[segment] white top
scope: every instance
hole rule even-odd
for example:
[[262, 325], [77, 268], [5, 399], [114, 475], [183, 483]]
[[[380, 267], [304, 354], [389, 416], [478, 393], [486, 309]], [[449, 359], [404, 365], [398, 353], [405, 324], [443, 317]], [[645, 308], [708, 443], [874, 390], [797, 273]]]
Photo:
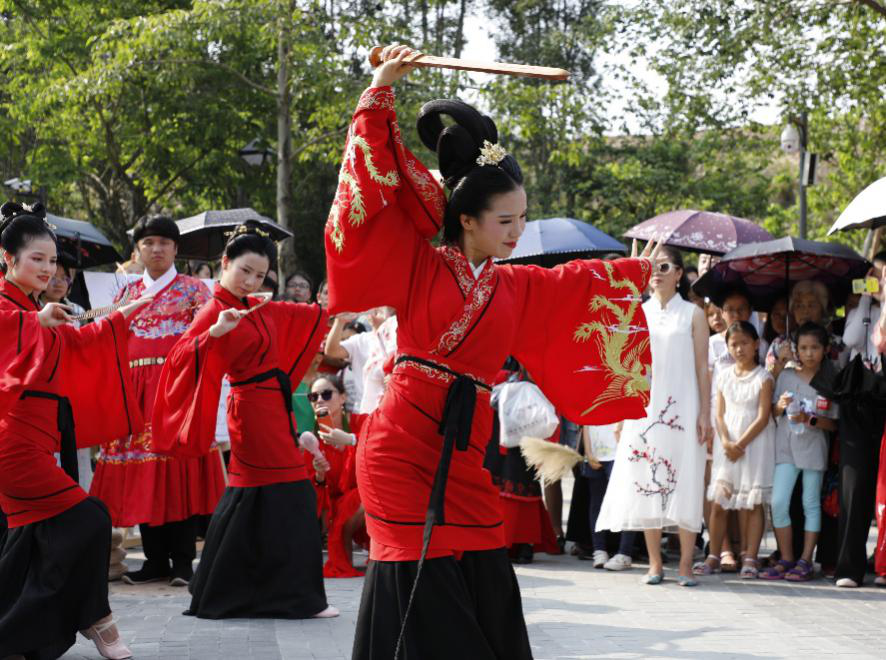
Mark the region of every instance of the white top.
[[170, 284], [175, 278], [178, 273], [174, 264], [165, 273], [155, 280], [149, 274], [146, 268], [141, 278], [145, 287], [144, 295], [150, 295], [160, 291]]
[[[347, 399], [351, 412], [362, 413], [361, 406], [363, 394], [363, 373], [365, 364], [370, 355], [372, 348], [378, 341], [375, 335], [375, 330], [356, 334], [342, 341], [340, 345], [347, 352], [350, 367], [345, 369], [343, 376], [345, 382]], [[350, 377], [347, 372], [351, 372]]]
[[475, 279], [479, 279], [480, 275], [486, 267], [488, 260], [484, 260], [479, 266], [475, 266], [470, 262], [471, 269]]
[[385, 390], [385, 376], [383, 368], [389, 356], [397, 352], [397, 316], [390, 316], [374, 333], [366, 333], [374, 340], [368, 357], [363, 368], [363, 394], [360, 405], [360, 413], [365, 414], [371, 414], [379, 405]]
[[617, 424], [611, 424], [599, 426], [586, 426], [591, 447], [591, 452], [594, 458], [601, 462], [613, 461], [616, 455], [617, 443], [614, 432]]

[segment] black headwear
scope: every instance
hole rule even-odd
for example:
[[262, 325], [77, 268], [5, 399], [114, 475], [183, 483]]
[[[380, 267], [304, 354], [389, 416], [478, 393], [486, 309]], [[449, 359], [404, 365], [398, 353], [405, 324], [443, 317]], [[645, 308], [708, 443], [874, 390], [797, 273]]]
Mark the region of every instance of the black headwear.
[[19, 203], [11, 201], [7, 201], [0, 206], [0, 234], [11, 224], [13, 220], [20, 218], [33, 218], [41, 220], [45, 223], [46, 211], [42, 203], [38, 202], [30, 206], [23, 205]]
[[170, 239], [178, 243], [180, 236], [180, 231], [176, 224], [170, 217], [162, 215], [153, 215], [141, 218], [136, 224], [133, 229], [133, 242], [136, 244], [142, 239], [149, 236], [157, 236]]
[[[498, 140], [498, 132], [493, 120], [462, 101], [441, 99], [428, 102], [421, 107], [417, 122], [417, 129], [422, 142], [430, 149], [437, 153], [441, 173], [447, 186], [451, 188], [472, 169], [478, 166], [476, 162], [485, 141], [495, 144]], [[443, 126], [442, 115], [447, 115], [455, 121], [455, 125]]]

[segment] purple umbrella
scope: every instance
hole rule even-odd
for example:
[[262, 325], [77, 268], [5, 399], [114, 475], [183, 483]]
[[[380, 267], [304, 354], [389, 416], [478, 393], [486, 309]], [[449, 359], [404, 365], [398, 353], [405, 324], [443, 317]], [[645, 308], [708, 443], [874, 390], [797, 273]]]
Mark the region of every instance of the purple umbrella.
[[686, 250], [712, 254], [723, 255], [742, 244], [772, 240], [773, 236], [767, 231], [750, 220], [715, 212], [691, 210], [674, 211], [658, 215], [635, 226], [625, 233], [624, 237], [645, 240], [664, 238], [666, 244]]

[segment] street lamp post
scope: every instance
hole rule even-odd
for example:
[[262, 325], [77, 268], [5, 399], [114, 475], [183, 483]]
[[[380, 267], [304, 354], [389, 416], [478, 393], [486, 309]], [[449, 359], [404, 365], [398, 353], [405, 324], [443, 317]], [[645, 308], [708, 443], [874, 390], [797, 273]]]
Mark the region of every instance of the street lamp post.
[[807, 238], [807, 199], [806, 188], [814, 183], [815, 155], [807, 152], [808, 140], [808, 114], [804, 111], [797, 120], [786, 125], [781, 135], [781, 147], [785, 153], [798, 153], [799, 170], [798, 183], [799, 189], [798, 194], [799, 210], [800, 214], [798, 231], [800, 238]]
[[[258, 138], [254, 138], [238, 151], [240, 157], [249, 168], [260, 168], [273, 159], [275, 152], [269, 148]], [[246, 206], [246, 201], [242, 186], [238, 186], [237, 191], [237, 204], [241, 207]]]

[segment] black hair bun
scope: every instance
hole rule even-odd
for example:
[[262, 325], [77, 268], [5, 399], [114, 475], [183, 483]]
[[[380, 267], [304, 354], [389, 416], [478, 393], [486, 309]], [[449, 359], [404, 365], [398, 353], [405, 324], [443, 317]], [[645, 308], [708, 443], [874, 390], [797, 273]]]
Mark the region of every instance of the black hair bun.
[[[441, 99], [428, 102], [421, 108], [417, 122], [418, 133], [423, 143], [437, 154], [439, 170], [447, 187], [453, 189], [471, 170], [484, 166], [478, 165], [477, 160], [485, 143], [498, 144], [498, 130], [493, 120], [470, 105], [458, 100]], [[508, 155], [497, 165], [518, 183], [522, 183], [522, 173], [517, 162], [512, 156]], [[442, 120], [443, 115], [450, 117], [455, 123], [445, 126]]]

